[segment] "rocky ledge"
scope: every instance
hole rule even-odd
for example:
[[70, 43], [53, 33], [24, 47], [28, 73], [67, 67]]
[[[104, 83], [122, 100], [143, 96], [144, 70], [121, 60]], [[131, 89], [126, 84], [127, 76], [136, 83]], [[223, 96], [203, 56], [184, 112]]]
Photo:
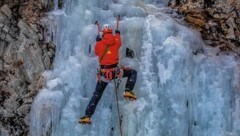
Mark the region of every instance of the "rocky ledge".
[[186, 22], [195, 29], [201, 32], [203, 38], [206, 44], [218, 48], [220, 52], [225, 52], [230, 53], [230, 52], [240, 56], [240, 0], [219, 0], [215, 1], [211, 0], [190, 0], [186, 2], [183, 0], [179, 0], [174, 2], [176, 3], [169, 4], [174, 7], [178, 9], [179, 13], [183, 15]]

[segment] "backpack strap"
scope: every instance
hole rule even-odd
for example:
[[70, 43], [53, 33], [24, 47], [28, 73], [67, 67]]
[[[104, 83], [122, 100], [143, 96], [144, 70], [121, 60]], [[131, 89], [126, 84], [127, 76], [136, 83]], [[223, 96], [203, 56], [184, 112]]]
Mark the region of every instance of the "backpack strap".
[[109, 48], [109, 45], [106, 45], [106, 46], [103, 53], [99, 59], [100, 64], [102, 60], [106, 54]]

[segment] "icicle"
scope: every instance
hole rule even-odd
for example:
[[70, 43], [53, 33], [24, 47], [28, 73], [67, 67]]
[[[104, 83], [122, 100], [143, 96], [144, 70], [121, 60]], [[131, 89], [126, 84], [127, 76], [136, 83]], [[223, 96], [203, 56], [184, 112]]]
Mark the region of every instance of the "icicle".
[[58, 4], [59, 0], [54, 0], [54, 10], [57, 10], [58, 8]]

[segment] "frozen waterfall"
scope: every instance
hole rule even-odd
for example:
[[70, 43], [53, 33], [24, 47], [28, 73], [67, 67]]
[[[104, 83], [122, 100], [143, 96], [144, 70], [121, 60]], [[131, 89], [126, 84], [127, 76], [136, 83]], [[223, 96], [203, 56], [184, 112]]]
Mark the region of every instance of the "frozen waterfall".
[[[139, 99], [135, 102], [126, 101], [123, 97], [123, 90], [127, 79], [123, 79], [120, 87], [119, 98], [120, 110], [123, 117], [123, 136], [240, 136], [240, 106], [239, 87], [240, 77], [239, 62], [231, 55], [227, 56], [223, 55], [215, 56], [217, 50], [205, 46], [200, 37], [199, 33], [183, 25], [182, 21], [172, 17], [176, 14], [173, 10], [166, 7], [167, 0], [90, 0], [70, 0], [65, 2], [62, 10], [58, 9], [50, 13], [49, 17], [55, 20], [55, 24], [50, 25], [49, 28], [52, 32], [56, 46], [56, 56], [53, 70], [42, 73], [47, 80], [46, 86], [39, 92], [32, 105], [30, 116], [30, 136], [44, 136], [48, 135], [55, 136], [119, 136], [117, 112], [116, 103], [113, 84], [109, 84], [104, 93], [93, 116], [91, 125], [81, 125], [77, 123], [80, 116], [84, 115], [85, 109], [95, 89], [96, 80], [96, 70], [98, 66], [97, 58], [93, 54], [93, 50], [97, 33], [97, 29], [94, 23], [97, 19], [101, 24], [108, 23], [116, 26], [116, 15], [121, 14], [120, 29], [123, 42], [120, 52], [120, 59], [122, 64], [129, 65], [138, 71], [138, 79], [134, 91]], [[125, 57], [125, 51], [126, 47], [133, 49], [136, 56], [133, 60]], [[193, 52], [200, 49], [204, 50], [204, 54], [200, 53], [194, 56]]]

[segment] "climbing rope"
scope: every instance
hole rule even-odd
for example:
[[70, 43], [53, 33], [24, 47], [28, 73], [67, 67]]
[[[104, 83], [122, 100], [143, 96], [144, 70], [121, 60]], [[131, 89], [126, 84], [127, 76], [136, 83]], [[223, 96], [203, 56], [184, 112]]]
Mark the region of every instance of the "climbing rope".
[[120, 113], [118, 99], [118, 88], [121, 82], [121, 80], [119, 77], [117, 83], [115, 79], [114, 80], [115, 88], [115, 92], [117, 105], [118, 115], [119, 125], [120, 135], [122, 136], [122, 119]]

